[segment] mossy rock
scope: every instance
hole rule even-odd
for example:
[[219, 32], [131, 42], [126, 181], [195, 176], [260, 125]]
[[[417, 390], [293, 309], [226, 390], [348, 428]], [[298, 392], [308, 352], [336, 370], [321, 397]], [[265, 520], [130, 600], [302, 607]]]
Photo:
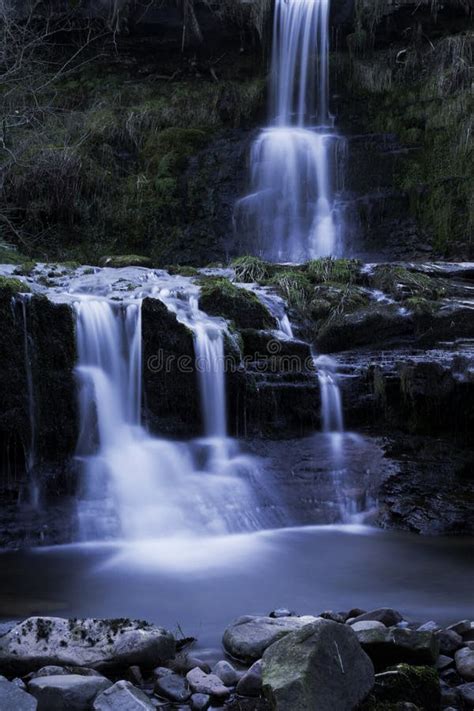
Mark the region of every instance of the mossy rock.
[[5, 292], [12, 294], [19, 293], [30, 293], [31, 291], [28, 285], [18, 279], [12, 277], [0, 276], [0, 291]]
[[403, 266], [395, 265], [378, 265], [369, 278], [370, 285], [397, 298], [412, 297], [422, 297], [426, 299], [437, 299], [444, 295], [445, 288], [441, 280], [429, 276], [425, 274], [410, 271]]
[[441, 700], [439, 678], [437, 671], [433, 667], [423, 666], [414, 666], [407, 664], [400, 664], [390, 668], [375, 677], [374, 695], [378, 701], [391, 703], [408, 702], [415, 704], [420, 708], [432, 711], [439, 709]]
[[163, 268], [171, 275], [179, 275], [187, 277], [194, 277], [199, 275], [199, 271], [194, 267], [186, 265], [168, 265]]
[[277, 324], [275, 319], [260, 301], [255, 294], [233, 285], [229, 280], [222, 278], [209, 278], [202, 280], [202, 288], [199, 302], [200, 308], [210, 315], [219, 316], [234, 322], [238, 329], [267, 329], [276, 328]]
[[121, 268], [130, 266], [135, 267], [151, 267], [152, 263], [150, 258], [146, 256], [131, 254], [133, 255], [123, 255], [105, 256], [101, 258], [99, 264], [103, 267]]
[[36, 266], [36, 261], [27, 261], [22, 263], [17, 267], [15, 268], [14, 273], [15, 275], [26, 276], [30, 276], [34, 270]]
[[428, 299], [422, 297], [415, 296], [413, 297], [407, 298], [403, 305], [417, 316], [430, 316], [434, 314], [439, 307], [438, 303]]
[[309, 261], [307, 264], [307, 273], [310, 279], [316, 283], [322, 283], [331, 282], [347, 284], [355, 282], [359, 278], [361, 269], [361, 261], [354, 259], [337, 259], [330, 257]]

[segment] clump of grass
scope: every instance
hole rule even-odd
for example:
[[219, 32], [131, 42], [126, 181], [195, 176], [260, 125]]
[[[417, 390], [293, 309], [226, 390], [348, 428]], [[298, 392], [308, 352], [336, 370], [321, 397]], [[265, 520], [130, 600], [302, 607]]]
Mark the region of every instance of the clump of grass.
[[231, 264], [235, 272], [235, 277], [236, 281], [244, 283], [263, 283], [269, 278], [270, 274], [269, 265], [261, 259], [253, 256], [248, 255], [234, 259]]
[[329, 257], [308, 261], [307, 268], [307, 272], [310, 279], [317, 283], [335, 282], [338, 283], [352, 283], [356, 280], [360, 273], [360, 264], [359, 260], [351, 259], [337, 259]]

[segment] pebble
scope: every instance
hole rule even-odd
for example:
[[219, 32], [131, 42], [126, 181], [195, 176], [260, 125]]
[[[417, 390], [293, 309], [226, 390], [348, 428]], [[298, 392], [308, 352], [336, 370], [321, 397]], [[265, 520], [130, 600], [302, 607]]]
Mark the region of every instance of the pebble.
[[185, 679], [179, 675], [174, 673], [163, 676], [155, 681], [155, 692], [159, 695], [176, 702], [186, 702], [191, 696], [191, 692]]
[[208, 695], [214, 699], [221, 700], [227, 698], [230, 694], [230, 690], [224, 685], [219, 677], [214, 674], [206, 674], [198, 666], [187, 673], [186, 677], [193, 692]]
[[211, 701], [210, 696], [205, 694], [198, 694], [200, 693], [191, 695], [191, 709], [194, 711], [205, 711], [209, 708]]
[[215, 675], [219, 677], [225, 686], [231, 687], [236, 685], [239, 680], [241, 675], [237, 671], [229, 662], [225, 660], [220, 660], [214, 667], [212, 671]]

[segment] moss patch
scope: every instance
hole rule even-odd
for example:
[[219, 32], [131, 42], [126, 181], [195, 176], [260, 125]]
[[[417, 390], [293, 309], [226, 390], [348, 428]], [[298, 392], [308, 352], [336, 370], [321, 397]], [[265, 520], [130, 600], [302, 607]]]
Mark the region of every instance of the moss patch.
[[16, 293], [28, 293], [31, 291], [28, 285], [18, 279], [11, 277], [0, 276], [0, 290], [4, 292], [10, 292], [12, 295]]
[[226, 279], [216, 278], [202, 280], [202, 287], [199, 302], [201, 308], [207, 313], [214, 316], [219, 316], [234, 322], [238, 329], [252, 328], [257, 329], [267, 329], [276, 328], [276, 321], [265, 306], [260, 302], [256, 295], [234, 285]]

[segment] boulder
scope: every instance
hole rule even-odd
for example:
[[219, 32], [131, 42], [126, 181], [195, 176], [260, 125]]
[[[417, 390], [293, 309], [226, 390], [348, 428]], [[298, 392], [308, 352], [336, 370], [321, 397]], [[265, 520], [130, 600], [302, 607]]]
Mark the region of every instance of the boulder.
[[48, 665], [69, 666], [84, 666], [98, 669], [102, 667], [127, 667], [134, 664], [152, 667], [173, 657], [175, 649], [175, 641], [172, 635], [164, 629], [147, 623], [125, 619], [111, 620], [86, 619], [72, 620], [50, 617], [31, 617], [17, 625], [0, 639], [0, 667], [15, 672], [25, 673]]
[[154, 711], [155, 707], [144, 693], [129, 682], [124, 680], [120, 680], [98, 695], [95, 700], [92, 707], [94, 711]]
[[223, 700], [230, 695], [230, 690], [224, 685], [219, 677], [213, 674], [205, 674], [198, 666], [196, 668], [190, 671], [186, 676], [189, 685], [194, 693], [207, 695], [216, 700]]
[[363, 701], [372, 689], [374, 682], [374, 671], [372, 663], [358, 643], [356, 635], [348, 626], [324, 619], [318, 619], [298, 630], [290, 633], [270, 646], [263, 655], [263, 690], [273, 707], [279, 711], [307, 711], [314, 708], [320, 711], [350, 711]]
[[474, 682], [470, 682], [461, 685], [457, 687], [457, 689], [461, 697], [467, 706], [470, 708], [474, 707]]
[[422, 632], [393, 627], [391, 628], [377, 628], [360, 630], [355, 633], [362, 647], [370, 657], [375, 665], [376, 669], [381, 670], [390, 665], [405, 662], [412, 664], [429, 665], [436, 663], [439, 652], [439, 644], [435, 635], [430, 632]]
[[393, 702], [409, 702], [428, 709], [435, 709], [439, 708], [441, 695], [438, 674], [432, 667], [420, 666], [413, 666], [406, 664], [401, 664], [375, 676], [374, 694], [378, 701]]
[[318, 619], [312, 616], [294, 617], [277, 617], [279, 618], [246, 616], [238, 619], [224, 631], [223, 644], [227, 652], [232, 656], [247, 662], [252, 662], [261, 658], [266, 648], [286, 635]]
[[191, 692], [185, 679], [179, 675], [173, 673], [160, 677], [155, 683], [154, 689], [157, 694], [175, 702], [185, 702], [190, 698]]
[[45, 666], [36, 671], [29, 674], [27, 678], [31, 680], [38, 677], [51, 676], [77, 674], [84, 676], [102, 676], [99, 672], [93, 669], [85, 667], [72, 667], [70, 666], [66, 667], [51, 665]]
[[461, 636], [463, 636], [471, 631], [471, 620], [465, 619], [448, 626], [447, 629], [453, 631]]
[[439, 641], [440, 651], [443, 654], [449, 655], [452, 654], [462, 647], [463, 643], [463, 638], [453, 630], [442, 630], [435, 635]]
[[14, 683], [10, 682], [3, 677], [0, 677], [0, 708], [3, 711], [37, 711], [37, 700], [31, 695], [20, 688]]
[[451, 657], [444, 655], [440, 655], [437, 660], [435, 665], [438, 671], [442, 671], [453, 665], [454, 661]]
[[468, 648], [461, 648], [455, 654], [455, 660], [456, 668], [461, 677], [469, 682], [474, 682], [474, 651]]
[[402, 615], [397, 611], [390, 608], [379, 608], [374, 610], [364, 613], [352, 619], [351, 624], [357, 623], [363, 621], [377, 621], [388, 627], [396, 625], [403, 620]]
[[237, 694], [250, 697], [257, 697], [261, 695], [262, 691], [262, 664], [261, 660], [257, 660], [242, 677], [238, 683], [236, 689]]
[[106, 677], [86, 677], [78, 675], [58, 675], [37, 678], [32, 680], [28, 686], [28, 691], [38, 700], [38, 711], [88, 711], [97, 695], [113, 685]]

